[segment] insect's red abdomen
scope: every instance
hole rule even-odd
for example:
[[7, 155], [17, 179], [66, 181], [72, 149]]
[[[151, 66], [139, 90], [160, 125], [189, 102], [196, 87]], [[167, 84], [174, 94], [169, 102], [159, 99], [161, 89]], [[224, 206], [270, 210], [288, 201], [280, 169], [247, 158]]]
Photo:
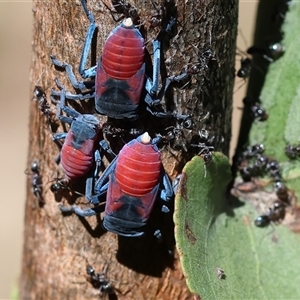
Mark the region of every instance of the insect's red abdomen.
[[153, 189], [158, 183], [160, 177], [161, 165], [160, 153], [158, 151], [152, 144], [145, 144], [138, 142], [131, 144], [126, 144], [119, 153], [118, 162], [115, 171], [115, 177], [121, 189], [125, 194], [136, 197], [140, 197], [152, 191]]
[[94, 142], [91, 140], [87, 140], [83, 146], [80, 150], [75, 148], [71, 145], [65, 142], [62, 148], [61, 153], [61, 165], [68, 180], [69, 179], [74, 179], [83, 176], [88, 172], [92, 165], [93, 161], [93, 156]]
[[104, 69], [109, 76], [115, 79], [121, 80], [130, 78], [139, 70], [144, 62], [144, 40], [140, 33], [138, 29], [133, 26], [126, 26], [122, 24], [113, 30], [108, 38], [105, 43], [103, 49], [102, 60], [102, 64]]

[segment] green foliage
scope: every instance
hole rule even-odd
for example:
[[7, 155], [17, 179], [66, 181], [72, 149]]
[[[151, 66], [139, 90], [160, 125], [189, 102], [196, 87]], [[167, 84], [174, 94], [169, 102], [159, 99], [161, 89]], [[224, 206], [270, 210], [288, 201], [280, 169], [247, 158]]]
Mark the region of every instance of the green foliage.
[[175, 201], [175, 212], [174, 217], [176, 242], [180, 255], [183, 270], [189, 287], [191, 291], [201, 296], [201, 299], [296, 299], [300, 294], [300, 274], [297, 267], [299, 260], [298, 247], [292, 247], [289, 245], [299, 245], [300, 239], [298, 235], [292, 234], [285, 226], [279, 226], [275, 228], [271, 226], [264, 229], [255, 227], [253, 221], [258, 213], [249, 205], [244, 205], [233, 211], [229, 210], [228, 200], [224, 197], [227, 184], [230, 179], [230, 167], [227, 158], [219, 153], [214, 153], [212, 162], [206, 167], [202, 157], [195, 157], [185, 166]]
[[298, 199], [300, 194], [300, 165], [299, 161], [290, 161], [285, 155], [284, 151], [286, 144], [300, 144], [300, 50], [300, 35], [298, 34], [300, 22], [300, 1], [293, 1], [287, 14], [282, 29], [284, 33], [284, 38], [282, 42], [285, 52], [281, 58], [270, 65], [264, 86], [260, 97], [263, 104], [269, 115], [267, 122], [258, 122], [253, 125], [250, 134], [250, 144], [263, 143], [266, 148], [266, 154], [281, 162], [284, 177], [289, 188], [295, 190]]
[[260, 98], [269, 115], [267, 122], [257, 122], [253, 125], [250, 137], [250, 144], [260, 143], [264, 143], [268, 154], [274, 156], [277, 160], [282, 161], [287, 160], [284, 151], [286, 143], [300, 143], [300, 128], [299, 124], [300, 110], [300, 37], [299, 33], [300, 17], [300, 3], [294, 0], [290, 6], [290, 10], [286, 15], [285, 21], [282, 28], [284, 35], [282, 42], [285, 52], [282, 57], [270, 65], [266, 79]]

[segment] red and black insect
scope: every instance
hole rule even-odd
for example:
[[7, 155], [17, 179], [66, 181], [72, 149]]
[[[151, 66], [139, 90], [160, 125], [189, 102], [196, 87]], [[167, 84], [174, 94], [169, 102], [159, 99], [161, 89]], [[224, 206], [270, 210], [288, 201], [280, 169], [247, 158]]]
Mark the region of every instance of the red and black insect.
[[123, 118], [136, 119], [141, 95], [145, 82], [145, 68], [144, 57], [145, 53], [144, 44], [144, 40], [139, 31], [134, 27], [130, 17], [120, 25], [115, 28], [110, 34], [105, 43], [102, 56], [98, 63], [96, 76], [95, 93], [95, 109], [101, 114], [117, 119]]
[[[162, 112], [158, 107], [166, 87], [163, 87], [156, 97], [158, 89], [160, 62], [160, 42], [157, 38], [153, 42], [153, 72], [152, 76], [146, 76], [145, 50], [144, 39], [138, 29], [134, 26], [131, 18], [126, 19], [110, 33], [104, 45], [102, 53], [97, 65], [85, 70], [92, 39], [97, 26], [93, 14], [88, 10], [85, 0], [80, 0], [84, 10], [90, 21], [90, 25], [88, 31], [79, 66], [79, 72], [82, 78], [94, 78], [96, 79], [84, 82], [78, 82], [74, 74], [70, 65], [56, 60], [55, 56], [51, 56], [52, 61], [55, 66], [65, 69], [66, 72], [74, 88], [81, 90], [91, 88], [91, 93], [74, 95], [70, 93], [66, 93], [66, 98], [73, 100], [83, 100], [91, 98], [95, 98], [95, 108], [98, 113], [102, 114], [114, 119], [137, 120], [141, 115], [141, 102], [145, 103], [146, 110], [157, 117], [174, 117], [181, 120], [191, 116], [180, 115], [175, 112]], [[52, 91], [52, 96], [59, 96], [60, 92]], [[177, 77], [171, 79], [176, 81]], [[161, 38], [165, 34], [160, 34]]]
[[[89, 200], [94, 204], [99, 204], [98, 198], [107, 190], [105, 211], [103, 225], [108, 230], [123, 236], [133, 237], [137, 237], [144, 234], [145, 227], [149, 218], [162, 183], [163, 188], [160, 192], [160, 198], [167, 202], [173, 197], [172, 187], [168, 177], [162, 166], [160, 153], [156, 145], [160, 140], [160, 136], [152, 140], [147, 132], [128, 143], [123, 147], [118, 155], [104, 172], [95, 185], [95, 196]], [[99, 212], [100, 207], [96, 207], [91, 209], [83, 210], [75, 206], [69, 208], [65, 207], [61, 207], [62, 212], [73, 211], [77, 214], [84, 217], [94, 215]], [[163, 204], [162, 211], [167, 212], [170, 210]]]
[[45, 203], [45, 202], [42, 195], [42, 177], [40, 174], [40, 167], [39, 162], [40, 161], [36, 160], [32, 162], [31, 167], [31, 172], [25, 171], [25, 174], [30, 175], [31, 175], [32, 179], [31, 178], [32, 184], [32, 191], [35, 196], [38, 200], [40, 205], [46, 204]]
[[[97, 175], [101, 162], [101, 157], [99, 149], [101, 146], [100, 139], [101, 141], [101, 126], [98, 119], [95, 116], [87, 114], [81, 114], [73, 109], [64, 105], [65, 101], [65, 91], [62, 87], [60, 103], [57, 105], [58, 109], [57, 115], [61, 122], [70, 124], [70, 128], [68, 132], [58, 133], [53, 135], [53, 140], [56, 141], [62, 139], [64, 139], [60, 154], [60, 163], [65, 175], [65, 180], [73, 180], [87, 175], [86, 186], [86, 191], [92, 191], [93, 184], [93, 180]], [[61, 110], [65, 112], [68, 116], [60, 115]], [[94, 172], [89, 172], [94, 164], [95, 168]]]
[[[99, 121], [95, 122], [96, 118], [92, 118], [92, 115], [78, 115], [76, 116], [76, 120], [72, 121], [70, 130], [65, 136], [60, 134], [54, 135], [53, 139], [60, 139], [64, 137], [65, 139], [64, 143], [61, 150], [60, 158], [60, 162], [65, 174], [68, 179], [72, 179], [80, 177], [85, 175], [90, 169], [93, 163], [94, 159], [95, 142], [98, 138], [98, 134], [100, 130]], [[70, 113], [72, 112], [70, 110], [64, 109]]]

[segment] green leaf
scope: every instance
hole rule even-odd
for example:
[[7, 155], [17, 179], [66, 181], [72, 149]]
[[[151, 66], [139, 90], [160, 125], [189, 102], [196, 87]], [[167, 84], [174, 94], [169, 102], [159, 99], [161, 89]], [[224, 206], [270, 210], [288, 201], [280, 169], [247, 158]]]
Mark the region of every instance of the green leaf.
[[187, 163], [183, 171], [175, 201], [175, 211], [174, 215], [176, 244], [178, 249], [183, 270], [190, 290], [200, 296], [202, 300], [215, 299], [298, 299], [300, 294], [300, 273], [298, 269], [299, 261], [300, 237], [290, 231], [287, 227], [271, 225], [265, 228], [259, 228], [254, 226], [253, 220], [258, 216], [252, 205], [243, 205], [233, 210], [225, 196], [226, 187], [230, 178], [230, 166], [227, 158], [220, 153], [214, 153], [212, 161], [207, 167], [201, 157], [195, 157]]
[[283, 37], [282, 44], [285, 50], [284, 55], [276, 61], [270, 64], [265, 83], [260, 98], [269, 115], [267, 122], [255, 122], [252, 127], [249, 138], [250, 146], [262, 142], [265, 146], [265, 154], [279, 162], [282, 171], [284, 182], [290, 190], [295, 191], [296, 199], [299, 204], [300, 194], [300, 159], [294, 160], [290, 160], [285, 154], [285, 148], [287, 144], [300, 144], [300, 47], [299, 23], [300, 17], [300, 1], [291, 1], [282, 27]]
[[264, 143], [267, 154], [274, 157], [279, 161], [287, 161], [284, 151], [286, 143], [300, 143], [300, 50], [300, 34], [299, 36], [300, 5], [300, 1], [292, 1], [289, 10], [286, 15], [282, 29], [284, 38], [281, 42], [285, 50], [284, 55], [276, 61], [270, 64], [268, 72], [262, 92], [260, 96], [263, 106], [269, 114], [269, 119], [265, 122], [258, 122], [254, 123], [250, 134], [250, 144]]

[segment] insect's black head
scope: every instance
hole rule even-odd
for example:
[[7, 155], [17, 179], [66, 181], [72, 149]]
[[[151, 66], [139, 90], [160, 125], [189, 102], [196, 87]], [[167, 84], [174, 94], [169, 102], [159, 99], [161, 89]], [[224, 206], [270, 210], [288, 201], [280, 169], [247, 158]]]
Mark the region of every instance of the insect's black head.
[[37, 86], [36, 85], [33, 93], [35, 98], [39, 101], [44, 100], [46, 96], [44, 90], [41, 88], [43, 87]]
[[254, 222], [255, 226], [260, 227], [265, 227], [269, 225], [270, 221], [269, 217], [265, 215], [264, 215], [257, 217]]
[[50, 187], [50, 190], [54, 193], [60, 192], [59, 191], [61, 188], [61, 184], [58, 182], [53, 183]]
[[39, 173], [39, 162], [40, 161], [36, 160], [31, 164], [31, 171], [34, 173]]

